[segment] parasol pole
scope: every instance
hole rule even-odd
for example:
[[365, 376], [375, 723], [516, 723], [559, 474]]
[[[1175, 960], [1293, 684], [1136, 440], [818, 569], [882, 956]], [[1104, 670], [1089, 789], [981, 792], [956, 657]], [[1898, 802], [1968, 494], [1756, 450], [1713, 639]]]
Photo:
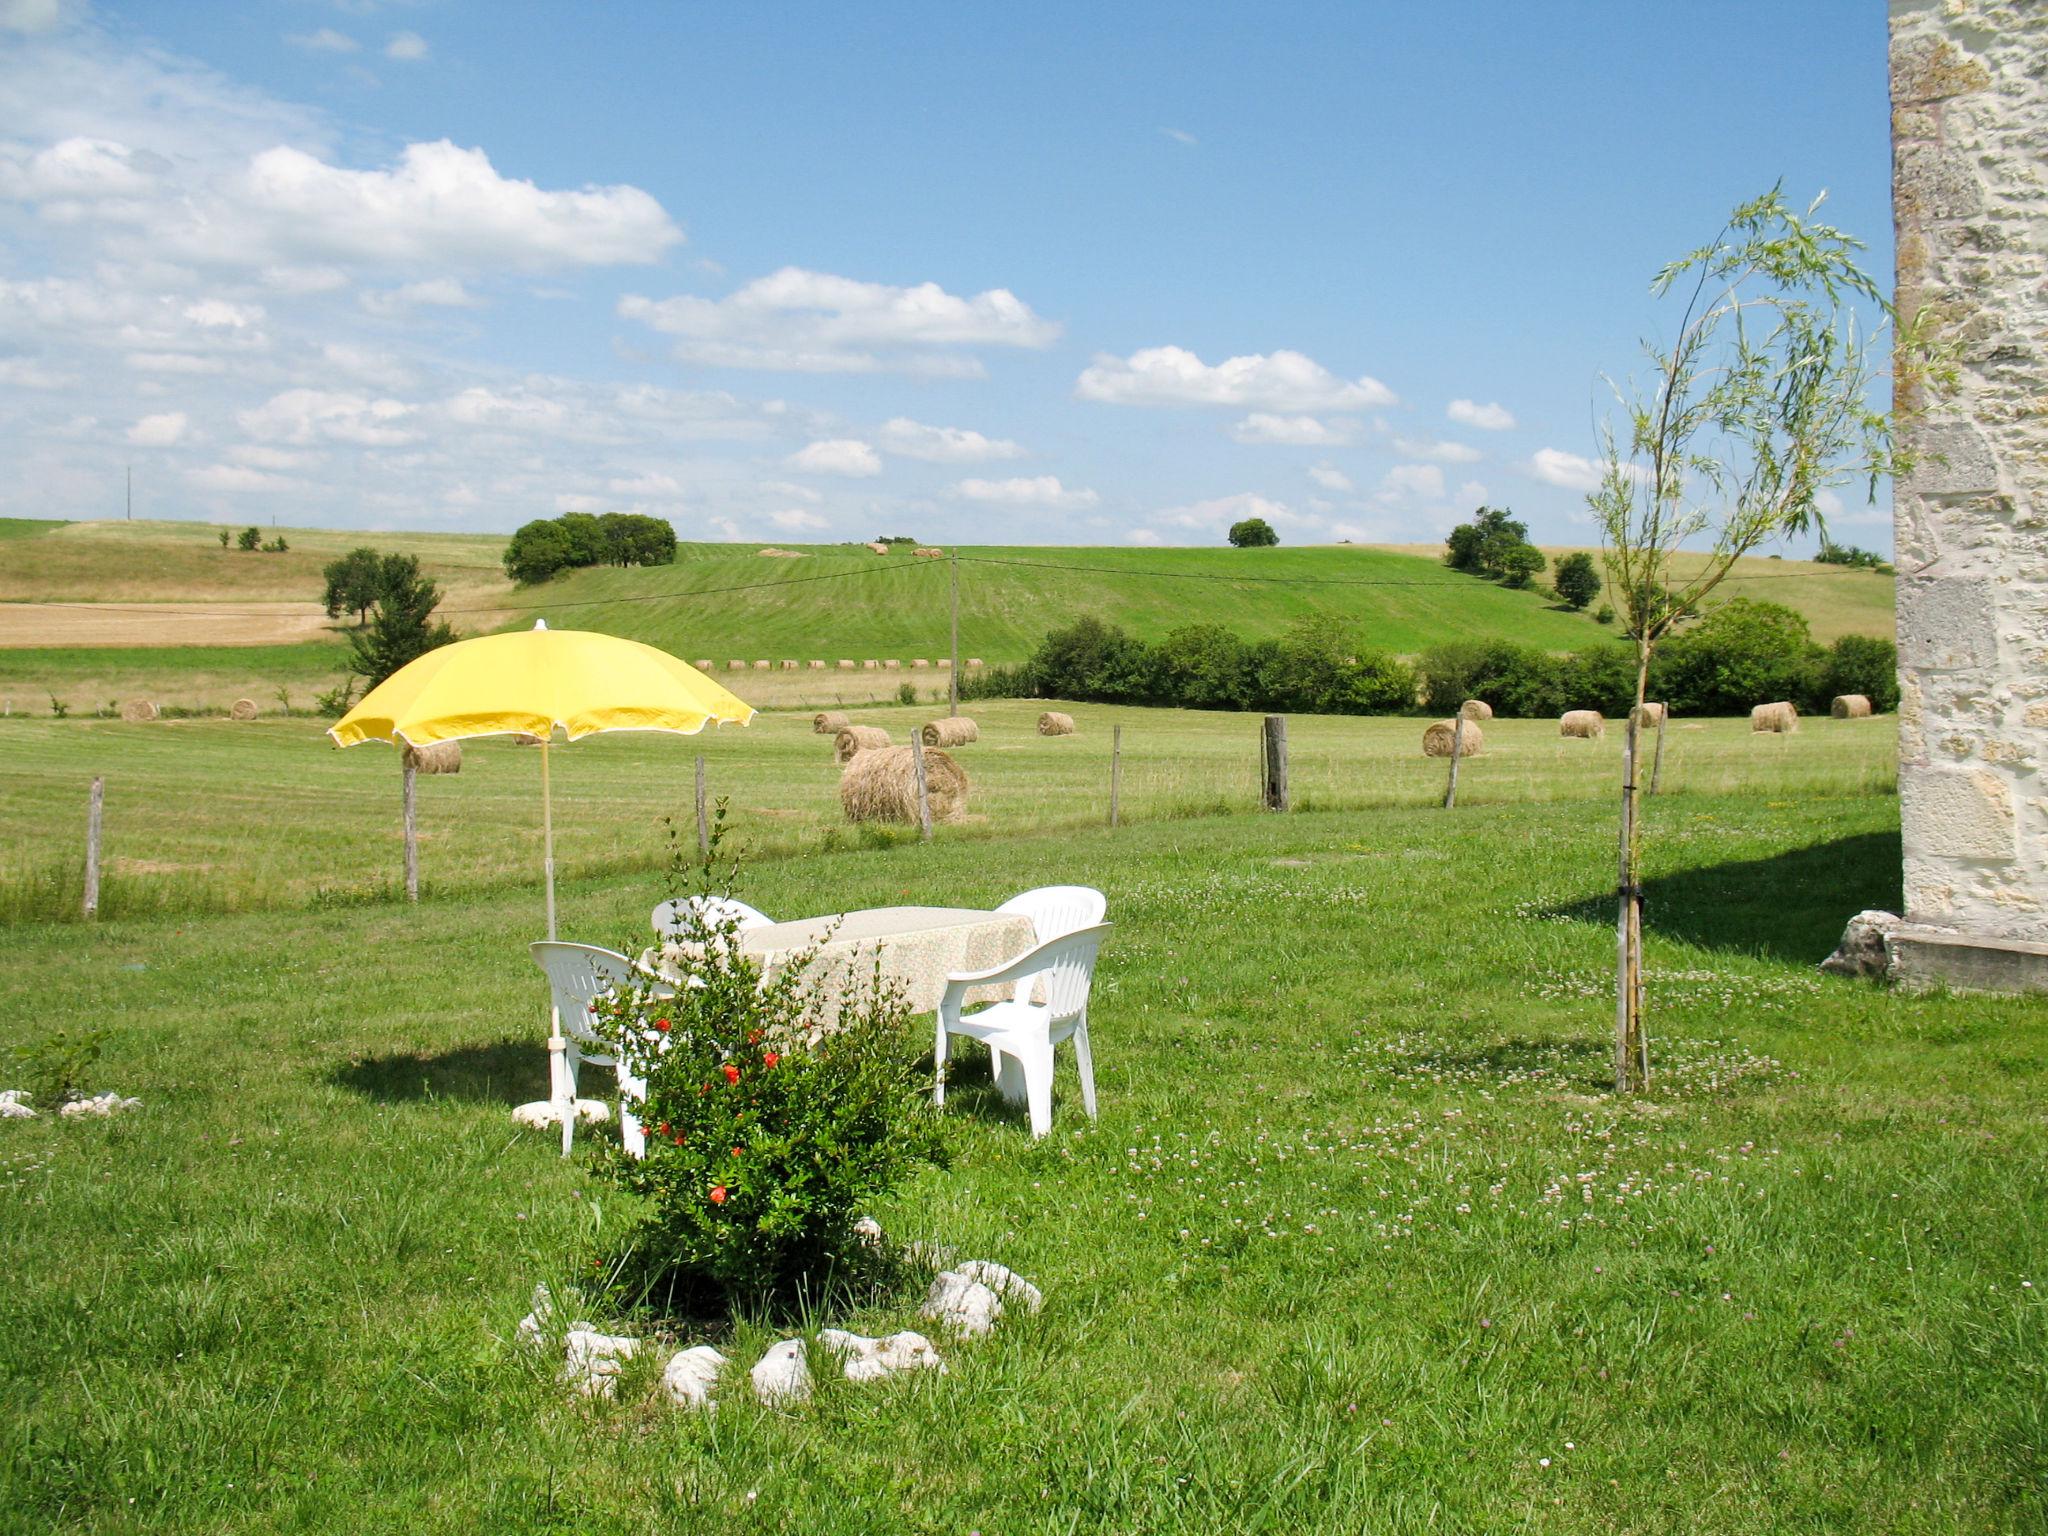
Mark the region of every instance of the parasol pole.
[[547, 937], [552, 943], [557, 937], [555, 890], [555, 866], [553, 854], [549, 757], [549, 736], [544, 736], [541, 741], [541, 769], [543, 804], [544, 860], [546, 899]]

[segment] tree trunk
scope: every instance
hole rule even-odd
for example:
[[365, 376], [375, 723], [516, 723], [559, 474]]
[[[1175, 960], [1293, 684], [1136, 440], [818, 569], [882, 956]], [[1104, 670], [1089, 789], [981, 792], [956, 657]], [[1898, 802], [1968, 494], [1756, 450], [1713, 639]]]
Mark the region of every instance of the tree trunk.
[[1648, 1070], [1647, 1044], [1643, 1029], [1642, 920], [1639, 801], [1636, 774], [1639, 755], [1641, 707], [1645, 701], [1649, 656], [1647, 647], [1639, 649], [1639, 674], [1634, 707], [1629, 712], [1625, 736], [1618, 881], [1615, 1081], [1617, 1094], [1647, 1085]]

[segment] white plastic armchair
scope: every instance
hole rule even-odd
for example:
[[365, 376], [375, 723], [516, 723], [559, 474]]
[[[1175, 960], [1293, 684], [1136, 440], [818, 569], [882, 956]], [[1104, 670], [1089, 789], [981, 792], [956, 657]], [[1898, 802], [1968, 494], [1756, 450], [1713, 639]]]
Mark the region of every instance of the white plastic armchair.
[[651, 924], [656, 936], [664, 940], [687, 936], [692, 925], [689, 914], [696, 913], [698, 927], [730, 919], [741, 930], [772, 925], [774, 920], [748, 905], [731, 897], [686, 897], [666, 900], [654, 907], [651, 914]]
[[[943, 1106], [949, 1035], [976, 1039], [988, 1045], [998, 1064], [998, 1085], [1008, 1099], [1024, 1098], [1034, 1140], [1050, 1131], [1054, 1048], [1060, 1041], [1072, 1038], [1085, 1111], [1092, 1120], [1097, 1112], [1087, 1015], [1092, 977], [1099, 949], [1112, 925], [1103, 922], [1046, 941], [1009, 963], [983, 972], [950, 975], [937, 1015], [934, 1103]], [[1017, 996], [970, 1013], [964, 1011], [967, 996], [977, 988], [1002, 986], [1018, 982]], [[1028, 1001], [1034, 983], [1042, 983], [1044, 1003]]]
[[[1103, 922], [1106, 911], [1106, 897], [1098, 890], [1086, 886], [1066, 885], [1037, 888], [1012, 897], [995, 909], [998, 913], [1023, 915], [1031, 919], [1036, 939], [1040, 944]], [[1029, 1003], [1036, 978], [1035, 974], [1019, 980], [1016, 1001]]]
[[[613, 1067], [620, 1087], [622, 1137], [626, 1151], [636, 1157], [644, 1154], [644, 1134], [634, 1107], [645, 1096], [645, 1084], [600, 1041], [590, 1009], [597, 998], [617, 988], [651, 982], [626, 955], [593, 946], [555, 941], [538, 941], [529, 945], [530, 953], [549, 978], [556, 1030], [550, 1035], [550, 1099], [561, 1115], [563, 1156], [570, 1155], [576, 1115], [578, 1069], [583, 1062]], [[657, 993], [669, 990], [665, 983], [654, 983]]]

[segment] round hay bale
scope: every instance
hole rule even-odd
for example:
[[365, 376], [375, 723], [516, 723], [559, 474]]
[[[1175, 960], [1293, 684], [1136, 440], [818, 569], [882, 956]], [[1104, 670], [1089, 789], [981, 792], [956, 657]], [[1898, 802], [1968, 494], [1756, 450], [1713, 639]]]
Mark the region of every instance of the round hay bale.
[[1639, 727], [1652, 727], [1664, 722], [1668, 715], [1668, 707], [1661, 702], [1645, 701], [1644, 703], [1631, 709], [1631, 716]]
[[[883, 821], [914, 825], [919, 821], [914, 753], [910, 746], [890, 746], [861, 751], [848, 760], [842, 773], [840, 792], [844, 813], [850, 822]], [[948, 753], [930, 748], [923, 753], [926, 781], [926, 796], [934, 822], [958, 821], [965, 814], [969, 787], [967, 774]]]
[[930, 669], [931, 664], [928, 658], [914, 658], [910, 664], [912, 669], [921, 670], [926, 670]]
[[715, 669], [715, 662], [711, 659], [702, 659], [694, 662], [694, 665], [697, 670], [704, 672], [708, 672]]
[[772, 663], [768, 660], [756, 660], [753, 664], [754, 670], [772, 670]]
[[1752, 733], [1790, 733], [1796, 731], [1798, 719], [1796, 710], [1790, 702], [1779, 701], [1755, 706], [1751, 713]]
[[985, 664], [981, 658], [975, 657], [973, 658], [968, 658], [965, 664], [967, 668], [981, 668]]
[[858, 667], [858, 663], [851, 659], [839, 659], [836, 665], [838, 670], [856, 670]]
[[451, 740], [420, 747], [406, 746], [403, 751], [403, 762], [417, 773], [424, 775], [454, 774], [460, 772], [462, 764], [462, 751], [460, 742]]
[[815, 734], [837, 735], [841, 731], [847, 729], [850, 724], [848, 716], [840, 711], [825, 711], [814, 714], [813, 729]]
[[1874, 714], [1872, 702], [1867, 695], [1856, 694], [1837, 696], [1832, 700], [1831, 712], [1832, 718], [1841, 719], [1868, 718]]
[[1596, 739], [1604, 736], [1605, 726], [1604, 717], [1596, 710], [1573, 710], [1565, 713], [1560, 719], [1560, 735], [1567, 738], [1584, 739]]
[[1071, 716], [1060, 712], [1046, 711], [1040, 715], [1037, 725], [1038, 734], [1042, 736], [1066, 736], [1075, 734], [1075, 724]]
[[1488, 702], [1477, 699], [1467, 699], [1460, 706], [1459, 712], [1467, 721], [1489, 721], [1494, 718], [1494, 711]]
[[950, 670], [952, 665], [950, 658], [939, 658], [935, 664], [938, 669], [943, 670]]
[[1483, 749], [1483, 733], [1477, 721], [1467, 718], [1461, 734], [1454, 719], [1432, 723], [1425, 731], [1423, 738], [1423, 752], [1426, 757], [1447, 758], [1451, 756], [1455, 739], [1460, 757], [1476, 755]]
[[822, 670], [826, 668], [826, 663], [820, 659], [810, 659], [807, 663], [807, 670]]
[[535, 734], [524, 732], [514, 733], [513, 744], [520, 747], [536, 747], [542, 744], [543, 738]]
[[258, 707], [254, 700], [242, 698], [236, 700], [230, 709], [230, 717], [237, 721], [246, 721], [255, 719], [258, 713]]
[[885, 670], [900, 670], [902, 665], [900, 659], [884, 659], [881, 666]]
[[884, 728], [868, 726], [848, 726], [837, 732], [834, 741], [835, 759], [843, 765], [862, 752], [886, 748], [892, 744], [889, 734]]
[[121, 707], [121, 718], [125, 721], [133, 723], [142, 723], [154, 721], [159, 717], [159, 709], [153, 702], [146, 700], [130, 700]]
[[964, 717], [949, 717], [928, 723], [922, 728], [922, 738], [925, 745], [932, 748], [950, 747], [978, 741], [978, 728], [974, 720]]
[[727, 661], [727, 671], [735, 672], [748, 670], [748, 662], [736, 659]]
[[861, 665], [862, 670], [875, 670], [880, 668], [880, 661], [871, 658], [862, 660]]
[[792, 659], [783, 659], [780, 664], [780, 670], [789, 671], [794, 671], [799, 670], [800, 664], [798, 660]]

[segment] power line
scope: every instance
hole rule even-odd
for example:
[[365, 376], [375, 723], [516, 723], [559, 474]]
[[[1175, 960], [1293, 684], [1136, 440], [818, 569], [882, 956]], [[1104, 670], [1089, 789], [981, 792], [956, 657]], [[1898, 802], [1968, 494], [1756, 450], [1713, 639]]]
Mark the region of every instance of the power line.
[[[1194, 571], [1163, 571], [1081, 565], [1062, 562], [1021, 560], [990, 556], [960, 555], [964, 562], [1097, 574], [1177, 580], [1201, 580], [1240, 584], [1268, 584], [1288, 586], [1337, 586], [1471, 589], [1471, 579], [1435, 580], [1298, 576], [1260, 576]], [[1842, 567], [1819, 571], [1728, 575], [1726, 581], [1754, 581], [1778, 579], [1806, 580], [1824, 576], [1865, 574], [1859, 567]]]

